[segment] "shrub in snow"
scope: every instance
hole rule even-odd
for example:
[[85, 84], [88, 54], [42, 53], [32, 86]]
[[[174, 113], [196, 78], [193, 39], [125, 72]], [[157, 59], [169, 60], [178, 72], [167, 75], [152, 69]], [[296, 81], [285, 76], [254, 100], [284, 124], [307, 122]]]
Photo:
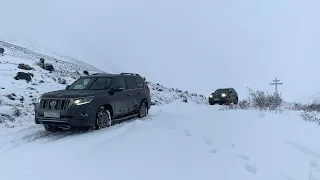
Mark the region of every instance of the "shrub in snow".
[[281, 110], [281, 108], [283, 101], [282, 97], [278, 94], [270, 94], [259, 90], [255, 91], [249, 88], [248, 90], [249, 92], [249, 96], [248, 98], [244, 100], [240, 100], [237, 105], [232, 104], [228, 106], [225, 107], [228, 109], [239, 109], [237, 108], [243, 109], [256, 108], [260, 110]]
[[318, 116], [320, 115], [316, 112], [312, 112], [304, 111], [299, 115], [303, 118], [302, 119], [308, 122], [314, 122], [320, 125], [320, 118]]
[[238, 103], [239, 107], [242, 109], [249, 109], [250, 107], [250, 101], [248, 100], [240, 100]]
[[255, 91], [254, 91], [251, 89], [249, 89], [249, 99], [251, 102], [251, 106], [255, 108], [257, 108], [261, 110], [276, 110], [276, 109], [281, 107], [283, 100], [281, 96], [281, 95], [274, 93], [275, 94], [270, 94], [259, 90]]

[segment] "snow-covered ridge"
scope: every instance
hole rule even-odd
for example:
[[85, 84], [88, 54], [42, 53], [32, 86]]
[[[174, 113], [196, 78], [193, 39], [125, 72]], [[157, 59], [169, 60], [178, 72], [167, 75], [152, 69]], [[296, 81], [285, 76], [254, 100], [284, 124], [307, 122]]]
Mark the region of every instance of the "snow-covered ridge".
[[[83, 71], [87, 71], [90, 73], [103, 71], [96, 68], [83, 62], [74, 61], [72, 62], [71, 56], [66, 59], [61, 59], [33, 51], [27, 48], [17, 45], [2, 41], [0, 41], [0, 46], [6, 50], [4, 56], [0, 56], [0, 77], [1, 81], [0, 86], [0, 127], [13, 127], [29, 125], [33, 123], [34, 117], [34, 104], [39, 96], [43, 93], [55, 90], [64, 89], [66, 85], [71, 83], [84, 74]], [[158, 105], [167, 104], [177, 100], [187, 102], [206, 103], [205, 98], [194, 93], [188, 93], [178, 89], [168, 88], [156, 83], [148, 82], [151, 91], [152, 105]], [[51, 72], [40, 67], [38, 63], [40, 58], [44, 58], [46, 63], [51, 63], [55, 69]], [[29, 83], [25, 80], [16, 80], [15, 77], [19, 71], [30, 74], [31, 81]], [[19, 64], [29, 65], [31, 69], [29, 70], [18, 68]]]

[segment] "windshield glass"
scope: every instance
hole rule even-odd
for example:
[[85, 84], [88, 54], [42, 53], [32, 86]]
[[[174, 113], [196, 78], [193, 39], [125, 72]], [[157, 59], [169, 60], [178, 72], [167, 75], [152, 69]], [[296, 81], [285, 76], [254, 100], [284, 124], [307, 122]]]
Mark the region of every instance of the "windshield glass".
[[229, 93], [229, 89], [219, 89], [214, 92], [216, 94], [220, 94], [225, 93], [225, 94]]
[[73, 90], [80, 90], [87, 89], [91, 84], [95, 79], [96, 81], [96, 77], [84, 77], [82, 78], [81, 78], [75, 81], [68, 89]]
[[87, 89], [92, 90], [101, 90], [109, 88], [112, 82], [112, 78], [108, 77], [83, 77], [74, 82], [68, 89], [71, 90], [83, 90]]

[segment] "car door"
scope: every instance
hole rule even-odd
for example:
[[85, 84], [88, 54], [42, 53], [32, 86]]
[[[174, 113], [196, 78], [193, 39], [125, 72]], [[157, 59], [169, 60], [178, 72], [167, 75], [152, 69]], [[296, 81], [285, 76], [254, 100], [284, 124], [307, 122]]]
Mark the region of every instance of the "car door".
[[139, 107], [139, 103], [137, 97], [138, 90], [137, 88], [137, 84], [134, 77], [132, 76], [127, 76], [125, 77], [127, 88], [127, 92], [128, 92], [127, 96], [129, 103], [128, 102], [129, 108], [129, 113], [133, 113], [137, 111]]
[[[129, 109], [128, 102], [129, 102], [127, 96], [127, 88], [124, 77], [120, 77], [116, 78], [112, 90], [113, 91], [112, 104], [115, 117], [120, 117], [125, 116], [128, 112], [128, 107]], [[123, 90], [118, 90], [121, 89]]]
[[140, 106], [140, 103], [144, 97], [145, 98], [149, 99], [151, 98], [147, 96], [148, 91], [149, 90], [145, 89], [145, 81], [141, 78], [143, 77], [136, 76], [135, 78], [137, 86], [136, 97], [139, 104], [137, 105]]

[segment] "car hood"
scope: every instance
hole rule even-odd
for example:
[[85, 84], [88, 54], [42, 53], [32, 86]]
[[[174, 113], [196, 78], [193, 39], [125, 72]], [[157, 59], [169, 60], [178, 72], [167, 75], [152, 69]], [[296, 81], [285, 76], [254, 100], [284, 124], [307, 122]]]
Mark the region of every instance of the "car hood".
[[93, 95], [98, 91], [96, 90], [56, 90], [58, 91], [53, 91], [42, 94], [41, 98], [71, 98], [84, 97]]

